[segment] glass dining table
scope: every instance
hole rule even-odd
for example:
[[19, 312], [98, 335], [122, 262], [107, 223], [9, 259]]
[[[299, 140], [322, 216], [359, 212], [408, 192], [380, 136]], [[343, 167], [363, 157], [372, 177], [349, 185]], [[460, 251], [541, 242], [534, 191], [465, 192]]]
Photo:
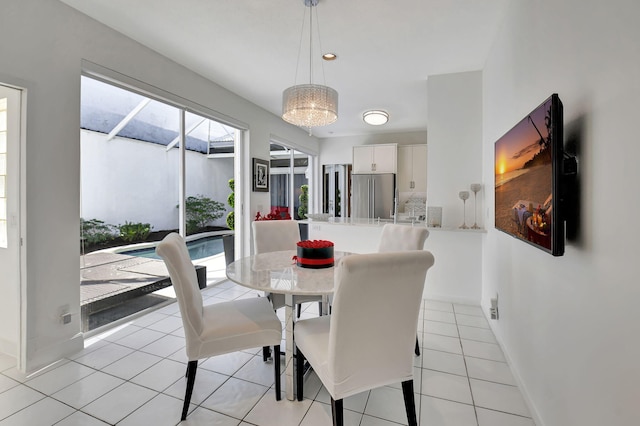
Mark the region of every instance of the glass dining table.
[[[333, 292], [334, 286], [334, 267], [315, 269], [300, 267], [296, 265], [295, 258], [296, 250], [257, 254], [237, 260], [227, 265], [226, 272], [228, 279], [237, 284], [245, 287], [271, 293], [285, 294], [285, 389], [287, 399], [294, 400], [294, 376], [293, 353], [294, 349], [293, 332], [294, 315], [293, 296], [300, 295], [323, 295], [323, 311], [326, 310], [328, 298]], [[334, 255], [335, 263], [350, 253], [335, 251]]]

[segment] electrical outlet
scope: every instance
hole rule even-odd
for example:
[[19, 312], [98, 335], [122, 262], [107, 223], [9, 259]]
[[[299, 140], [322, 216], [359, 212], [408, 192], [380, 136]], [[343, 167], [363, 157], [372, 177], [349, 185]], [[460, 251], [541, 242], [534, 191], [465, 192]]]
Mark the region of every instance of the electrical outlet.
[[62, 322], [63, 324], [67, 324], [71, 323], [71, 315], [70, 313], [66, 313], [61, 316]]
[[66, 304], [64, 305], [59, 307], [58, 312], [59, 317], [62, 324], [69, 324], [71, 321], [70, 305]]

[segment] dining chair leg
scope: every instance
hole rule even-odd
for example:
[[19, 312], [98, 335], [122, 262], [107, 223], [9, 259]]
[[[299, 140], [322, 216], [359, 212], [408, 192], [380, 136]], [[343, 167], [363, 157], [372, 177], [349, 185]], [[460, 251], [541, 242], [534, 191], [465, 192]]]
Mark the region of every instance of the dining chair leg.
[[[297, 318], [300, 318], [302, 310], [301, 304], [297, 304]], [[321, 317], [323, 310], [322, 312], [322, 307], [323, 305], [321, 301], [319, 303], [318, 301], [319, 307], [319, 314]]]
[[415, 355], [418, 356], [420, 355], [420, 349], [418, 340], [418, 336], [416, 336], [415, 351]]
[[195, 382], [196, 372], [198, 365], [198, 361], [197, 360], [193, 361], [189, 361], [187, 367], [187, 384], [182, 413], [181, 417], [181, 421], [187, 420], [186, 419], [190, 402]]
[[404, 399], [408, 422], [409, 426], [418, 426], [416, 415], [414, 394], [413, 379], [402, 382], [402, 386]]
[[295, 370], [296, 374], [297, 400], [299, 401], [303, 401], [303, 393], [304, 371], [304, 366], [305, 358], [302, 352], [296, 347], [296, 366]]
[[263, 362], [267, 362], [267, 361], [270, 356], [270, 347], [268, 346], [264, 346], [263, 349]]
[[274, 364], [275, 384], [276, 400], [279, 401], [281, 400], [281, 370], [280, 372], [281, 366], [280, 345], [274, 345]]
[[331, 398], [332, 413], [333, 421], [333, 426], [343, 426], [343, 399], [335, 400]]

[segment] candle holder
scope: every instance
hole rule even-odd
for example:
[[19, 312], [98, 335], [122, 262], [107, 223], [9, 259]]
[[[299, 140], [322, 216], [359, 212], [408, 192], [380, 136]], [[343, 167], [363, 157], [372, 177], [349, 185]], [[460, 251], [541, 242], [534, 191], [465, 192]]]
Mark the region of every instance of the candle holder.
[[469, 228], [466, 224], [466, 201], [469, 197], [469, 191], [460, 191], [459, 193], [459, 197], [463, 202], [463, 224], [458, 228], [463, 229], [469, 229]]
[[474, 194], [474, 225], [470, 227], [472, 228], [470, 229], [481, 229], [481, 228], [477, 223], [477, 194], [482, 188], [482, 184], [478, 183], [474, 183], [470, 185], [471, 192], [472, 190]]

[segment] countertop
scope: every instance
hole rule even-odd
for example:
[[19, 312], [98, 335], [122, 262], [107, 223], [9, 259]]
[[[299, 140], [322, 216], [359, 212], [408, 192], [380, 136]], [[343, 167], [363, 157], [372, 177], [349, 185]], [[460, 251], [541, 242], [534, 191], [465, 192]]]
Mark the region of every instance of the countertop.
[[[299, 221], [303, 223], [324, 224], [348, 225], [365, 226], [383, 226], [388, 223], [394, 223], [393, 219], [378, 219], [356, 218], [349, 218], [333, 217], [325, 221], [308, 219]], [[412, 226], [426, 226], [424, 221], [413, 221], [399, 220], [397, 224]]]
[[[325, 221], [308, 219], [299, 221], [300, 223], [304, 223], [322, 225], [343, 225], [358, 226], [381, 227], [388, 223], [394, 223], [393, 219], [377, 219], [332, 217]], [[438, 227], [427, 227], [430, 230], [436, 231], [440, 230], [447, 231], [473, 232], [486, 233], [485, 229], [467, 229]], [[427, 221], [421, 221], [413, 220], [415, 221], [400, 220], [395, 223], [401, 225], [426, 227], [426, 222]]]

